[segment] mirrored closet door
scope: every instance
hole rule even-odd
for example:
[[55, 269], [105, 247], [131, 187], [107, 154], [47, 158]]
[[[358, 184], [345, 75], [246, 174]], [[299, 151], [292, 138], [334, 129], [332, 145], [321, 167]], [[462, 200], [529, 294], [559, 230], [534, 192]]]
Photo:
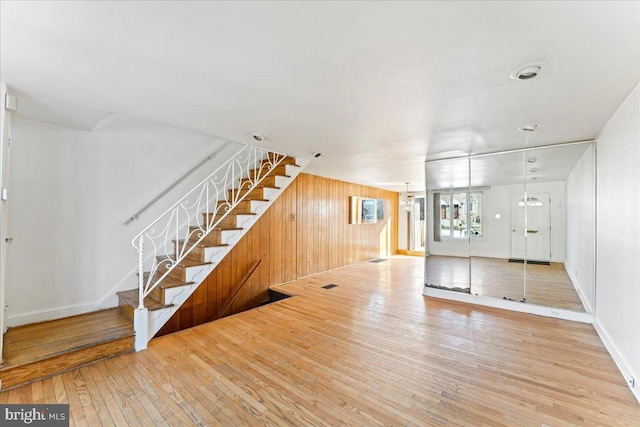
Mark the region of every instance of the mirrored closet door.
[[426, 162], [426, 192], [425, 286], [482, 296], [583, 312], [591, 312], [594, 295], [595, 235], [595, 152], [592, 143], [577, 143]]

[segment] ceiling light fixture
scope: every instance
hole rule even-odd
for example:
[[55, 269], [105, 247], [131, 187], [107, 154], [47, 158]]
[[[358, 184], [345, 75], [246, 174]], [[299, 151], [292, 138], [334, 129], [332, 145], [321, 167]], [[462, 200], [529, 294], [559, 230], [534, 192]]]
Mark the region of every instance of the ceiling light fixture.
[[539, 126], [539, 124], [537, 123], [528, 123], [530, 124], [526, 124], [518, 128], [518, 130], [529, 132], [532, 132], [536, 130]]
[[255, 141], [259, 142], [263, 142], [268, 137], [264, 134], [260, 133], [252, 133], [251, 136]]
[[536, 62], [523, 65], [519, 67], [511, 73], [511, 78], [518, 80], [527, 80], [532, 79], [538, 76], [542, 71], [545, 64], [544, 62]]
[[409, 182], [406, 182], [406, 193], [405, 197], [402, 198], [401, 203], [403, 206], [404, 204], [404, 210], [407, 212], [411, 212], [412, 208], [413, 200], [413, 196], [409, 196]]

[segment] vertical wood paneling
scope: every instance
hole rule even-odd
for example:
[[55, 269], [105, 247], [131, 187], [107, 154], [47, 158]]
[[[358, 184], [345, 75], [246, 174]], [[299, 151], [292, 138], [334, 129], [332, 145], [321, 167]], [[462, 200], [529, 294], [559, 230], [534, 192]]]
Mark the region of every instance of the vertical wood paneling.
[[[238, 285], [256, 260], [262, 259], [262, 263], [239, 294], [226, 315], [257, 307], [268, 298], [268, 287], [313, 274], [389, 254], [397, 254], [397, 193], [301, 173], [227, 255], [157, 335], [162, 335], [191, 327], [218, 318], [234, 293]], [[375, 224], [349, 224], [349, 196], [371, 197], [385, 200], [385, 221]]]

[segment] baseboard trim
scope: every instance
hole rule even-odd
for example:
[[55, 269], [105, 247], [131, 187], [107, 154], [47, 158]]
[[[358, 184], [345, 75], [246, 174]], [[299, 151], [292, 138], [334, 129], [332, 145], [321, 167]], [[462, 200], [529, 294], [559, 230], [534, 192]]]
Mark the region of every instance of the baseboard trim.
[[[593, 325], [601, 340], [616, 364], [625, 382], [640, 404], [640, 385], [636, 382], [640, 381], [640, 373], [635, 373], [626, 359], [619, 350], [611, 338], [609, 334], [600, 322], [597, 315], [594, 320]], [[634, 378], [636, 383], [631, 387], [630, 378]]]
[[39, 322], [58, 319], [96, 311], [101, 309], [99, 302], [90, 302], [88, 303], [81, 303], [45, 309], [22, 313], [11, 316], [7, 316], [6, 325], [9, 327], [14, 327]]
[[563, 264], [565, 271], [569, 277], [584, 307], [587, 312], [594, 313], [591, 305], [584, 295], [584, 293], [580, 286], [578, 281], [575, 277], [571, 271], [567, 266], [565, 261]]
[[594, 317], [592, 314], [588, 313], [575, 312], [570, 310], [555, 308], [500, 299], [489, 297], [437, 289], [425, 287], [423, 291], [424, 296], [456, 301], [519, 312], [547, 317], [556, 318], [584, 323], [593, 323]]
[[416, 251], [410, 250], [398, 249], [398, 255], [413, 256], [423, 257], [425, 256], [425, 252], [423, 251]]

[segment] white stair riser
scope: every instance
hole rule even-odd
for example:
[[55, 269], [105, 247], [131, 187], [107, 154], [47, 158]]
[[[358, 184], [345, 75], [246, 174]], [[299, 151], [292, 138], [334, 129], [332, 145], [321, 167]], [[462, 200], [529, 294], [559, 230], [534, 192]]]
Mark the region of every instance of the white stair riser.
[[281, 188], [287, 185], [289, 178], [282, 176], [276, 176], [275, 181], [276, 187], [280, 187]]
[[255, 215], [248, 215], [238, 214], [237, 217], [236, 223], [237, 227], [242, 228], [247, 228], [254, 224], [253, 223], [252, 220], [254, 219]]

